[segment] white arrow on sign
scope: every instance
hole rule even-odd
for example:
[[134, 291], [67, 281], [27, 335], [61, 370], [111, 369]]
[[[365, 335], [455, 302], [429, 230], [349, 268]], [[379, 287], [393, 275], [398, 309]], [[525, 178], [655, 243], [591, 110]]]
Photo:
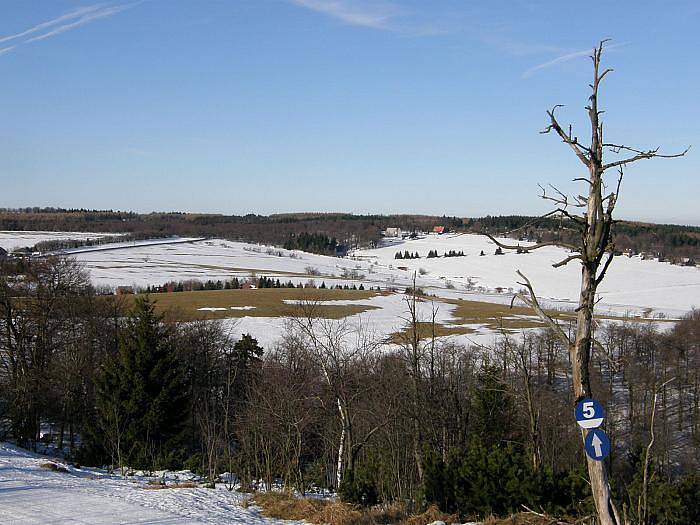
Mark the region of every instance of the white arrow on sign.
[[603, 442], [602, 441], [598, 436], [597, 434], [594, 434], [591, 444], [594, 449], [596, 457], [602, 457], [603, 453], [602, 452], [602, 446]]

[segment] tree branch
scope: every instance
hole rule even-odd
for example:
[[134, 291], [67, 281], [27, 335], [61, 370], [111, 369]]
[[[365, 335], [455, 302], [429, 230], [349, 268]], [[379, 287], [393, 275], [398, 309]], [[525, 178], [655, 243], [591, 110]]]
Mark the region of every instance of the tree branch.
[[577, 259], [582, 261], [582, 257], [581, 254], [576, 254], [569, 256], [562, 260], [552, 265], [554, 268], [558, 268], [566, 265], [570, 262]]
[[565, 132], [560, 125], [555, 116], [555, 110], [563, 105], [556, 105], [551, 109], [546, 112], [550, 119], [550, 125], [545, 128], [541, 133], [546, 134], [554, 130], [566, 144], [570, 146], [574, 152], [584, 165], [589, 166], [590, 160], [586, 154], [591, 155], [591, 149], [579, 143], [576, 137], [572, 137], [571, 127], [569, 133]]
[[579, 249], [575, 246], [570, 244], [557, 241], [549, 241], [540, 243], [530, 246], [512, 245], [508, 245], [501, 242], [494, 238], [491, 234], [487, 233], [483, 233], [483, 235], [487, 236], [490, 240], [503, 249], [514, 250], [519, 250], [527, 252], [548, 246], [556, 246], [565, 248], [569, 249], [573, 251], [577, 251]]
[[685, 156], [690, 149], [689, 145], [683, 152], [675, 154], [662, 154], [658, 153], [659, 149], [658, 147], [652, 150], [643, 151], [635, 150], [631, 148], [624, 147], [624, 149], [634, 152], [637, 151], [637, 154], [629, 158], [616, 161], [603, 165], [602, 169], [605, 171], [611, 168], [619, 166], [623, 166], [640, 160], [656, 158], [677, 158]]
[[527, 288], [529, 294], [529, 298], [519, 293], [515, 294], [511, 303], [511, 307], [513, 306], [513, 302], [516, 297], [520, 299], [527, 305], [535, 310], [537, 314], [544, 323], [551, 327], [564, 344], [569, 348], [572, 344], [568, 336], [557, 322], [543, 310], [537, 298], [531, 283], [528, 278], [524, 276], [520, 270], [515, 271], [525, 282], [523, 283], [518, 282], [518, 284]]

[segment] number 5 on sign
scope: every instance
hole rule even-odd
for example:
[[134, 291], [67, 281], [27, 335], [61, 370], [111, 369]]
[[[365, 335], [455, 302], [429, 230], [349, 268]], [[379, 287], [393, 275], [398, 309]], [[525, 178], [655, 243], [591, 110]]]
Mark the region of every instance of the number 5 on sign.
[[576, 420], [579, 426], [585, 429], [591, 429], [599, 427], [602, 423], [605, 415], [602, 405], [597, 401], [592, 399], [586, 398], [577, 403], [575, 411]]

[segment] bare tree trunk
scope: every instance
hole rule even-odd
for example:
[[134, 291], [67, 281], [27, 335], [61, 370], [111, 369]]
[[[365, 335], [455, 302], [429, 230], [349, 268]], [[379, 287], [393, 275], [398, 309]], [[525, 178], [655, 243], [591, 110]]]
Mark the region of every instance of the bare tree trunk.
[[[577, 328], [574, 344], [570, 347], [571, 359], [573, 366], [573, 384], [575, 399], [578, 400], [592, 396], [589, 373], [589, 363], [592, 344], [592, 317], [595, 300], [596, 283], [595, 275], [587, 265], [582, 264], [582, 283], [577, 320]], [[612, 500], [604, 461], [597, 461], [586, 456], [588, 470], [592, 493], [601, 525], [612, 525], [621, 523]], [[586, 432], [584, 431], [581, 436], [585, 440]]]
[[[577, 316], [576, 332], [573, 339], [561, 327], [540, 305], [530, 281], [518, 271], [524, 282], [518, 283], [527, 288], [528, 295], [516, 294], [513, 299], [518, 298], [533, 308], [544, 322], [551, 327], [569, 349], [574, 395], [577, 401], [585, 397], [592, 397], [589, 373], [589, 363], [593, 346], [602, 346], [594, 340], [593, 314], [596, 300], [596, 289], [603, 279], [614, 257], [614, 246], [612, 232], [613, 214], [619, 195], [624, 167], [640, 160], [656, 158], [670, 158], [684, 156], [688, 150], [678, 154], [662, 155], [658, 149], [642, 150], [619, 144], [605, 142], [598, 104], [599, 84], [612, 69], [600, 70], [604, 40], [593, 51], [594, 76], [587, 109], [591, 131], [591, 141], [589, 146], [583, 145], [573, 133], [571, 126], [566, 130], [559, 123], [555, 115], [557, 106], [547, 112], [550, 123], [543, 133], [555, 132], [587, 168], [588, 177], [573, 179], [587, 184], [587, 196], [577, 195], [572, 199], [556, 188], [554, 197], [543, 190], [542, 198], [553, 203], [558, 207], [543, 217], [558, 216], [579, 232], [580, 238], [576, 244], [556, 241], [538, 243], [527, 247], [507, 245], [487, 234], [495, 244], [502, 248], [528, 252], [545, 246], [556, 245], [567, 248], [573, 253], [554, 265], [556, 269], [578, 259], [582, 266], [581, 285]], [[611, 497], [605, 463], [587, 458], [587, 465], [594, 501], [601, 525], [619, 525], [621, 521]], [[603, 178], [606, 171], [613, 168], [620, 171], [616, 189], [607, 195]], [[606, 149], [616, 154], [625, 153], [631, 156], [604, 164], [603, 154]], [[583, 215], [568, 212], [570, 206], [584, 211]]]
[[341, 423], [341, 432], [339, 440], [337, 465], [336, 478], [336, 489], [340, 488], [343, 477], [346, 432], [346, 417], [340, 400], [338, 397], [337, 402]]

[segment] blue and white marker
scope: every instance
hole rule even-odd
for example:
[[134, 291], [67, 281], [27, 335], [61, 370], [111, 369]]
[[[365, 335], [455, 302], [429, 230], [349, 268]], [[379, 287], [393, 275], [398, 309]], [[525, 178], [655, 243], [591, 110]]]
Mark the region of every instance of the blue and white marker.
[[593, 429], [588, 432], [585, 439], [584, 446], [586, 454], [592, 459], [598, 461], [602, 461], [609, 455], [611, 446], [609, 439], [605, 432], [599, 429]]
[[603, 407], [598, 401], [589, 398], [585, 398], [576, 404], [575, 413], [576, 421], [581, 428], [588, 429], [598, 428], [602, 423], [605, 415]]

